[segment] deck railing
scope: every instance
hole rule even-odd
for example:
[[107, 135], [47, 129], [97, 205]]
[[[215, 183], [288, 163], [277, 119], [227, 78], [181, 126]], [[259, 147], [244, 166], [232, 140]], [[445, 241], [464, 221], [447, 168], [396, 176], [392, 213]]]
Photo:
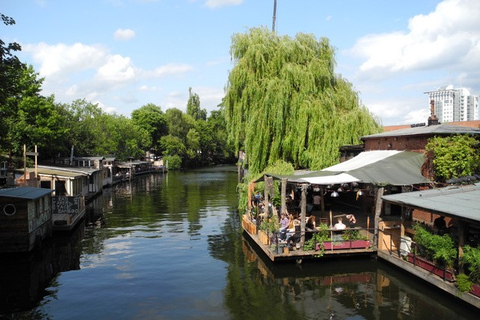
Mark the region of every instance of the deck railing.
[[396, 234], [387, 234], [387, 237], [384, 237], [384, 230], [379, 230], [380, 233], [379, 238], [383, 245], [379, 245], [379, 251], [388, 253], [390, 256], [404, 261], [404, 262], [423, 269], [442, 278], [445, 281], [453, 282], [456, 277], [456, 272], [452, 270], [447, 269], [445, 265], [436, 264], [432, 261], [430, 261], [419, 255], [420, 250], [420, 246], [409, 237], [394, 235]]
[[[290, 250], [310, 252], [318, 251], [322, 250], [322, 245], [324, 251], [347, 250], [357, 251], [360, 249], [369, 250], [376, 250], [375, 232], [375, 228], [348, 228], [343, 230], [331, 229], [312, 231], [305, 231], [302, 233], [296, 235], [301, 239], [308, 239], [302, 243], [301, 241], [296, 241], [293, 245], [288, 243], [288, 237], [287, 242], [281, 241], [281, 232], [266, 232], [270, 240], [270, 250], [277, 254], [285, 253], [283, 247], [287, 246]], [[312, 235], [319, 232], [327, 232], [330, 234], [329, 238], [321, 243], [315, 241], [313, 250], [305, 250], [305, 243], [314, 236]], [[352, 231], [358, 234], [357, 236], [353, 236]]]

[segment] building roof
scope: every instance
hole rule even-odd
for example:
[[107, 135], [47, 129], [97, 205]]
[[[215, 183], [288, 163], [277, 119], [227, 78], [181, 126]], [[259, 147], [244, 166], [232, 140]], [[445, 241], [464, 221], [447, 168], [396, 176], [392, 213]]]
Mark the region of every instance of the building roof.
[[[49, 175], [59, 176], [69, 178], [88, 176], [92, 175], [95, 172], [101, 170], [93, 168], [85, 167], [65, 167], [43, 166], [38, 166], [37, 169], [38, 174]], [[35, 168], [29, 168], [28, 172], [33, 172]]]
[[376, 185], [407, 185], [431, 183], [431, 181], [421, 175], [421, 167], [425, 160], [425, 156], [421, 153], [405, 151], [387, 150], [376, 150], [363, 152], [351, 159], [346, 161], [319, 171], [312, 172], [301, 175], [291, 175], [286, 178], [293, 182], [305, 182], [313, 184], [324, 185], [338, 184], [354, 182], [370, 183]]
[[19, 187], [17, 188], [0, 189], [0, 197], [19, 198], [21, 199], [34, 200], [42, 197], [55, 191], [51, 189], [42, 188], [28, 187]]
[[[446, 124], [461, 126], [465, 127], [476, 128], [474, 129], [480, 128], [480, 120], [472, 120], [468, 121], [460, 121], [445, 123]], [[385, 132], [403, 129], [411, 128], [413, 126], [411, 125], [393, 125], [389, 126], [384, 126], [383, 128]]]
[[475, 221], [480, 221], [480, 184], [465, 186], [452, 186], [444, 188], [434, 189], [389, 195], [381, 197], [386, 201], [400, 205], [414, 207], [442, 215], [459, 217], [465, 219]]
[[413, 136], [422, 135], [426, 135], [430, 136], [439, 135], [467, 134], [480, 135], [480, 129], [463, 126], [454, 125], [448, 124], [438, 124], [440, 125], [423, 126], [413, 127], [390, 131], [380, 133], [361, 137], [362, 140], [373, 139], [385, 137]]
[[75, 159], [73, 160], [102, 160], [106, 158], [102, 156], [77, 156], [73, 158]]

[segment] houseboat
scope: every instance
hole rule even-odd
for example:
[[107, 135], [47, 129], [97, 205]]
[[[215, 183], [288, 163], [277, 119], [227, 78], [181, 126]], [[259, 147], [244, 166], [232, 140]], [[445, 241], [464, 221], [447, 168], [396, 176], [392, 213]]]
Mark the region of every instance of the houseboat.
[[32, 250], [44, 240], [52, 235], [52, 220], [51, 197], [54, 190], [50, 189], [30, 187], [20, 187], [16, 188], [0, 189], [0, 225], [2, 225], [2, 232], [0, 232], [0, 252], [27, 252]]

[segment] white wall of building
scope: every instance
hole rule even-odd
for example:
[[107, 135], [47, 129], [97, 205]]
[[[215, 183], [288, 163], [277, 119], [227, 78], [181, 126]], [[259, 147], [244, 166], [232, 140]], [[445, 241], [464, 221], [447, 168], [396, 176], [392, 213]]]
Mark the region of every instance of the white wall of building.
[[467, 88], [460, 88], [454, 89], [452, 85], [448, 86], [439, 88], [437, 91], [426, 92], [429, 96], [429, 101], [433, 100], [435, 107], [435, 113], [441, 123], [478, 120], [478, 104], [479, 96], [471, 94]]

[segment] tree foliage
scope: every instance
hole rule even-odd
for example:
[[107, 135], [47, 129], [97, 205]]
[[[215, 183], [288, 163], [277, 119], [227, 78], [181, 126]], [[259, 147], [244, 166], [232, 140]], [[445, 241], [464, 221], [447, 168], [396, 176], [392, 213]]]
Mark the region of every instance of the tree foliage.
[[244, 34], [235, 34], [232, 40], [231, 55], [235, 65], [229, 75], [224, 106], [229, 141], [234, 145], [235, 150], [245, 150], [250, 171], [260, 172], [268, 165], [280, 159], [293, 163], [297, 167], [319, 169], [338, 162], [338, 150], [341, 145], [359, 143], [359, 136], [380, 132], [380, 126], [365, 107], [361, 105], [357, 94], [348, 82], [334, 73], [334, 51], [325, 37], [318, 42], [313, 35], [299, 34], [293, 39], [287, 36], [280, 36], [263, 28], [255, 28]]
[[165, 115], [162, 111], [160, 107], [153, 104], [148, 104], [133, 111], [131, 117], [134, 123], [139, 127], [145, 130], [149, 134], [151, 142], [150, 148], [154, 150], [159, 150], [159, 142], [160, 138], [168, 133], [168, 129], [166, 120]]
[[[11, 97], [16, 95], [18, 91], [17, 83], [21, 75], [21, 71], [25, 65], [15, 56], [15, 52], [21, 50], [21, 47], [18, 43], [14, 42], [6, 44], [3, 40], [0, 39], [0, 107], [4, 107], [6, 100]], [[14, 25], [16, 20], [3, 14], [0, 14], [2, 20], [5, 25]]]
[[452, 135], [454, 136], [430, 138], [425, 148], [426, 152], [430, 154], [433, 159], [433, 169], [436, 181], [444, 181], [453, 178], [457, 178], [471, 175], [479, 171], [480, 159], [480, 153], [478, 147], [479, 142], [474, 138], [467, 135]]
[[189, 98], [187, 104], [187, 114], [191, 116], [193, 119], [198, 120], [203, 119], [201, 120], [206, 120], [207, 116], [207, 113], [205, 109], [201, 109], [200, 106], [200, 99], [198, 95], [198, 94], [192, 92], [192, 88], [189, 88]]
[[93, 104], [85, 100], [82, 99], [74, 101], [71, 105], [66, 104], [63, 107], [67, 116], [66, 124], [70, 128], [68, 138], [66, 143], [74, 147], [76, 155], [96, 155], [114, 155], [121, 160], [125, 160], [131, 157], [139, 157], [144, 156], [145, 152], [151, 145], [151, 141], [147, 131], [140, 127], [135, 125], [134, 121], [123, 116], [105, 113], [97, 104]]

